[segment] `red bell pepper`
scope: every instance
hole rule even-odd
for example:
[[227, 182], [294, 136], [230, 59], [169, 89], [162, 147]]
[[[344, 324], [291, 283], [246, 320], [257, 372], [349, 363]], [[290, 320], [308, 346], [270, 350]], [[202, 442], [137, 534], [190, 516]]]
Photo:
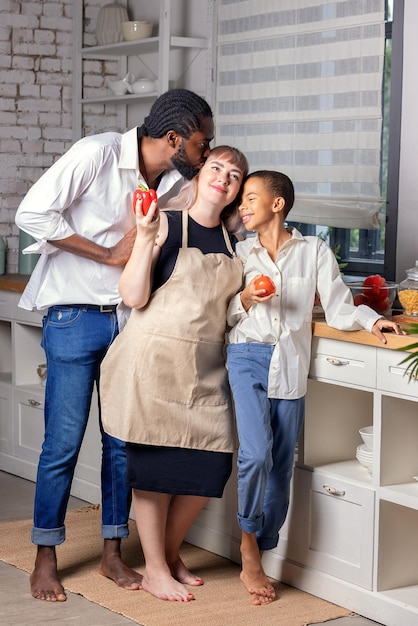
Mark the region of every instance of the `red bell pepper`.
[[142, 211], [144, 215], [147, 215], [148, 211], [153, 200], [157, 201], [157, 197], [156, 193], [154, 189], [145, 189], [139, 188], [134, 191], [133, 198], [133, 210], [136, 214], [136, 204], [138, 199], [142, 199]]

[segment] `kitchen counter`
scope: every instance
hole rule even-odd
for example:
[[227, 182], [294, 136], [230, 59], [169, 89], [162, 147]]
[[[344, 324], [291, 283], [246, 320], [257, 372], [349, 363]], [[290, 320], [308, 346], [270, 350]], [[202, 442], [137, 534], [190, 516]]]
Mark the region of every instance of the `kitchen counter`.
[[22, 293], [29, 279], [29, 275], [15, 274], [4, 274], [0, 276], [0, 289], [8, 291], [18, 292]]
[[[328, 326], [324, 319], [317, 319], [313, 321], [313, 335], [316, 337], [321, 337], [377, 347], [393, 349], [398, 349], [418, 341], [418, 335], [404, 335], [400, 336], [390, 332], [384, 334], [388, 342], [384, 345], [376, 336], [366, 330], [352, 331], [341, 331]], [[418, 322], [418, 318], [417, 320], [400, 315], [392, 318], [395, 322], [396, 320], [406, 331], [408, 322]]]

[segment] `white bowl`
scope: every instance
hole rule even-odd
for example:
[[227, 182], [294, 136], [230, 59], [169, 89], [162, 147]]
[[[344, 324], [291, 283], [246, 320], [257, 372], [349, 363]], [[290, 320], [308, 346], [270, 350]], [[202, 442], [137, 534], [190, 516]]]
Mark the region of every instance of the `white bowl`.
[[369, 427], [364, 427], [359, 430], [359, 434], [360, 434], [363, 441], [369, 450], [373, 450], [373, 426], [367, 426]]
[[146, 21], [127, 21], [122, 23], [122, 30], [123, 36], [125, 41], [130, 41], [147, 38], [151, 36], [153, 27], [153, 23]]
[[370, 475], [372, 474], [373, 457], [373, 453], [367, 450], [365, 444], [362, 444], [357, 447], [356, 453], [356, 457], [360, 464], [364, 466], [367, 470]]
[[149, 93], [155, 91], [155, 82], [150, 79], [138, 79], [130, 84], [129, 92], [138, 94], [142, 93]]

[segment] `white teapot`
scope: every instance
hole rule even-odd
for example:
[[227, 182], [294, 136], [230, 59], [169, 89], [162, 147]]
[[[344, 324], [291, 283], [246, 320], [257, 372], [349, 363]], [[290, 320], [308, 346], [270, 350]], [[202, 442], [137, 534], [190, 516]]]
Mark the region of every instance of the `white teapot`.
[[129, 91], [131, 94], [130, 87], [130, 83], [135, 77], [130, 71], [123, 79], [119, 79], [115, 80], [106, 77], [106, 85], [110, 88], [114, 95], [119, 96], [126, 94]]

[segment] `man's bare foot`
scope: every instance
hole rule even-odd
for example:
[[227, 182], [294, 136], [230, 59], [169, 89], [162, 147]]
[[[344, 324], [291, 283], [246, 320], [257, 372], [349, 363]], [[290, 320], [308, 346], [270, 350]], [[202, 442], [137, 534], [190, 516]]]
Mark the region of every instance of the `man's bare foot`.
[[194, 575], [194, 574], [189, 571], [179, 556], [178, 555], [174, 562], [168, 563], [172, 577], [181, 583], [186, 584], [193, 586], [200, 586], [204, 584], [203, 579]]
[[34, 569], [30, 577], [31, 591], [33, 598], [51, 602], [64, 602], [67, 598], [64, 589], [59, 580], [57, 570], [57, 563], [55, 546], [38, 546]]
[[182, 602], [188, 602], [195, 599], [193, 594], [189, 593], [182, 583], [179, 582], [171, 576], [168, 566], [167, 569], [151, 571], [149, 569], [145, 571], [142, 583], [142, 588], [149, 593], [162, 600]]
[[137, 572], [124, 564], [121, 557], [121, 539], [105, 539], [101, 563], [99, 566], [99, 573], [104, 576], [114, 581], [118, 586], [128, 590], [140, 590], [142, 587], [142, 576]]

